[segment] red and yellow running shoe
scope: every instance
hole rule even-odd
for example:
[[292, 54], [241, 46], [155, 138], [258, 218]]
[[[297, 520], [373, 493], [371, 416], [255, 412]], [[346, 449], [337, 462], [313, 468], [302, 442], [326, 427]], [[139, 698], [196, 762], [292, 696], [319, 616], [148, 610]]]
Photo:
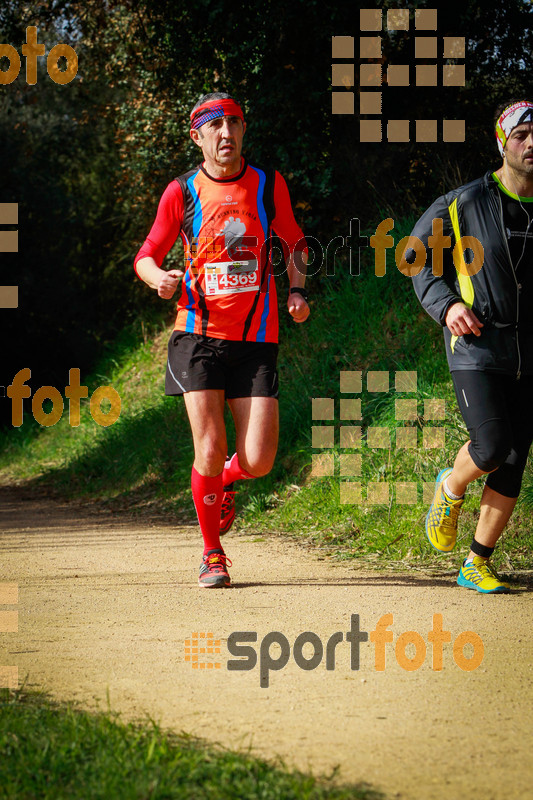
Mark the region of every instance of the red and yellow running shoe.
[[231, 580], [226, 567], [232, 565], [231, 561], [222, 550], [210, 550], [203, 556], [198, 579], [199, 586], [205, 588], [224, 588], [231, 586]]
[[224, 494], [223, 494], [220, 519], [219, 534], [221, 536], [226, 534], [230, 529], [233, 524], [235, 517], [235, 492], [233, 488], [234, 484], [232, 483], [224, 487], [223, 488]]

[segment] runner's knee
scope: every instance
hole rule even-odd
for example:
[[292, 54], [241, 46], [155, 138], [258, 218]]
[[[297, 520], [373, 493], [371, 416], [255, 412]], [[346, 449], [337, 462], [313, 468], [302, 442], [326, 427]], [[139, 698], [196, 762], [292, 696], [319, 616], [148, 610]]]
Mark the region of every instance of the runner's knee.
[[491, 489], [506, 497], [515, 498], [519, 496], [521, 487], [524, 468], [517, 465], [513, 465], [504, 463], [495, 471], [488, 476], [486, 483]]
[[239, 454], [239, 462], [245, 470], [256, 478], [261, 477], [267, 474], [271, 471], [275, 458], [275, 451], [272, 453], [265, 453], [255, 456], [250, 454], [247, 458], [245, 454]]
[[252, 465], [248, 471], [251, 474], [253, 474], [255, 478], [262, 477], [270, 472], [272, 468], [273, 464], [272, 462], [267, 463], [263, 462], [256, 465]]
[[515, 498], [519, 496], [528, 453], [527, 451], [518, 452], [513, 448], [506, 460], [499, 468], [488, 476], [486, 483], [490, 488], [506, 497]]
[[486, 421], [473, 432], [471, 430], [471, 443], [468, 451], [477, 467], [485, 472], [491, 472], [501, 466], [509, 454], [511, 447], [510, 433], [500, 418]]
[[206, 437], [199, 440], [195, 440], [195, 464], [197, 469], [201, 474], [208, 475], [217, 475], [223, 470], [227, 454], [226, 449], [226, 443], [221, 443]]

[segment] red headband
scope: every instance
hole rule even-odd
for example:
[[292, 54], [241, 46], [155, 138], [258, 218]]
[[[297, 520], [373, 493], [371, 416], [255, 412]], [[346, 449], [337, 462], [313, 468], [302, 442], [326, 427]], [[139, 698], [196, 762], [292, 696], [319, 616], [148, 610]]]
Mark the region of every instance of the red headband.
[[191, 122], [191, 126], [194, 130], [200, 127], [209, 120], [219, 118], [225, 116], [235, 116], [239, 118], [244, 122], [244, 116], [241, 108], [232, 98], [226, 99], [213, 99], [206, 102], [192, 111], [190, 115]]

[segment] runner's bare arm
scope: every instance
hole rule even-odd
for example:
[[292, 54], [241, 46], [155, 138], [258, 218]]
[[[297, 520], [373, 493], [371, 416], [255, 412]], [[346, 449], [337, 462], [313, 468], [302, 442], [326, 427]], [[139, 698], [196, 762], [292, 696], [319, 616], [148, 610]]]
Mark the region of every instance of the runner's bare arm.
[[144, 243], [137, 254], [134, 264], [134, 268], [138, 276], [149, 286], [158, 291], [159, 296], [165, 299], [170, 299], [175, 292], [179, 280], [184, 273], [180, 270], [172, 270], [166, 271], [159, 267], [180, 233], [183, 217], [183, 199], [181, 187], [177, 181], [172, 181], [167, 187], [160, 200], [156, 217], [151, 229]]
[[[285, 181], [280, 174], [276, 171], [274, 195], [276, 214], [272, 224], [274, 230], [282, 241], [285, 254], [290, 288], [303, 288], [305, 284], [307, 268], [307, 246], [303, 234], [294, 217], [288, 189]], [[289, 295], [287, 305], [289, 313], [296, 322], [303, 322], [308, 318], [310, 311], [308, 304], [302, 295], [294, 293]]]
[[166, 271], [159, 268], [154, 260], [150, 255], [140, 259], [136, 264], [137, 275], [150, 287], [157, 290], [159, 296], [165, 299], [170, 299], [174, 294], [180, 280], [184, 273], [180, 270], [172, 270]]

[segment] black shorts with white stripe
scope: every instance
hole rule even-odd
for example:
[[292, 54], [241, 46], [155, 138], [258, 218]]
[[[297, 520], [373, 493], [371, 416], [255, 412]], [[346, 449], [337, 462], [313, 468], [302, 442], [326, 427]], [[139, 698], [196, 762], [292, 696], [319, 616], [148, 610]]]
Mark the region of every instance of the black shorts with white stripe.
[[272, 343], [223, 340], [197, 334], [178, 331], [173, 331], [168, 344], [168, 356], [165, 381], [165, 395], [180, 395], [192, 391], [211, 389], [223, 390], [227, 399], [241, 397], [278, 397], [278, 375], [276, 366], [278, 350], [278, 344]]

